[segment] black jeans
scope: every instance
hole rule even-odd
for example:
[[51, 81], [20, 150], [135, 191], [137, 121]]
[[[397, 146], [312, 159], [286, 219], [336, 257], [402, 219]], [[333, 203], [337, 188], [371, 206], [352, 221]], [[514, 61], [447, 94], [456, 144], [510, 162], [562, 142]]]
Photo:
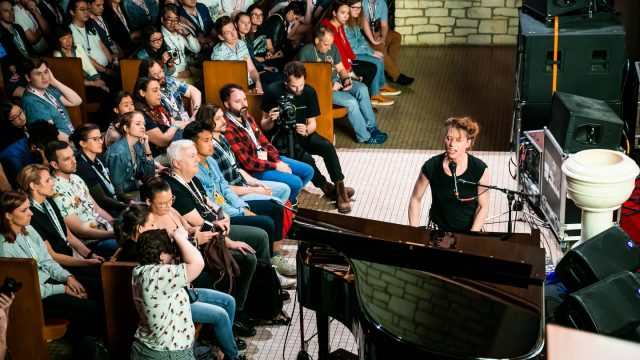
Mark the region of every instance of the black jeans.
[[[84, 336], [89, 335], [97, 336], [106, 339], [106, 323], [104, 311], [104, 306], [101, 302], [90, 299], [82, 299], [66, 294], [55, 294], [42, 299], [43, 311], [45, 318], [63, 318], [69, 320], [69, 328], [67, 333], [71, 341], [75, 343], [79, 342]], [[86, 286], [84, 282], [82, 286]]]
[[263, 229], [267, 233], [269, 240], [269, 245], [270, 257], [273, 257], [273, 242], [276, 241], [282, 240], [283, 236], [283, 208], [269, 200], [251, 200], [246, 202], [250, 205], [250, 210], [258, 216], [235, 216], [231, 217], [231, 224], [236, 225], [244, 225], [256, 227]]
[[311, 181], [315, 187], [322, 187], [327, 181], [315, 164], [315, 161], [311, 155], [318, 155], [323, 158], [331, 180], [332, 182], [336, 182], [344, 180], [344, 176], [341, 167], [335, 148], [331, 142], [314, 132], [307, 137], [299, 136], [296, 137], [299, 145], [304, 151], [296, 151], [294, 158], [312, 166], [314, 170], [314, 174]]

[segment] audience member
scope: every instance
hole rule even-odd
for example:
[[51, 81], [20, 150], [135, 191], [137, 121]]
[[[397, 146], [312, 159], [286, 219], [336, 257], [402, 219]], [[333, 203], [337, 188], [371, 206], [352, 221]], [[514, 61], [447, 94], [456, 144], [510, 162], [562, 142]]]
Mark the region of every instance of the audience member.
[[233, 151], [240, 167], [258, 179], [282, 182], [288, 185], [291, 191], [289, 201], [297, 206], [297, 197], [303, 188], [311, 179], [313, 175], [313, 168], [305, 163], [279, 155], [278, 151], [267, 139], [259, 128], [255, 121], [248, 112], [248, 105], [246, 95], [240, 86], [233, 84], [226, 84], [219, 92], [226, 110], [225, 116], [227, 120], [227, 129], [225, 136]]
[[99, 127], [92, 123], [86, 123], [77, 128], [70, 137], [77, 151], [76, 156], [76, 162], [77, 166], [76, 173], [86, 184], [89, 189], [91, 195], [98, 205], [114, 217], [117, 217], [119, 213], [127, 207], [128, 200], [123, 192], [118, 193], [117, 180], [122, 181], [120, 178], [125, 178], [125, 174], [118, 174], [112, 171], [103, 163], [107, 158], [102, 158], [103, 148], [103, 142]]
[[152, 59], [163, 65], [164, 70], [167, 75], [175, 76], [175, 58], [169, 53], [169, 49], [167, 45], [164, 41], [163, 33], [154, 26], [148, 26], [142, 32], [142, 48], [137, 52], [136, 57], [141, 60], [148, 59]]
[[300, 1], [291, 1], [285, 9], [270, 16], [264, 23], [263, 31], [267, 39], [267, 50], [269, 54], [269, 59], [282, 57], [279, 63], [281, 67], [295, 55], [295, 46], [288, 38], [288, 28], [302, 19], [305, 14], [304, 3]]
[[389, 28], [388, 17], [388, 8], [385, 0], [362, 0], [363, 11], [369, 26], [365, 30], [367, 37], [375, 49], [383, 53], [384, 66], [385, 70], [391, 81], [401, 85], [410, 85], [415, 79], [400, 72], [398, 68], [398, 55], [402, 38], [401, 34]]
[[269, 16], [281, 11], [289, 5], [293, 1], [303, 2], [305, 14], [301, 19], [293, 24], [289, 27], [287, 36], [293, 43], [297, 47], [307, 39], [310, 31], [312, 31], [314, 24], [313, 18], [314, 4], [314, 0], [292, 0], [288, 1], [284, 0], [276, 3], [269, 12]]
[[144, 77], [137, 80], [134, 91], [134, 102], [136, 110], [140, 111], [144, 115], [146, 134], [150, 143], [150, 147], [153, 156], [157, 158], [160, 163], [167, 164], [166, 159], [158, 158], [165, 155], [167, 147], [176, 136], [176, 134], [186, 126], [186, 122], [172, 118], [162, 104], [162, 94], [159, 83], [156, 79], [149, 77]]
[[158, 19], [159, 11], [159, 3], [154, 0], [132, 0], [130, 1], [123, 1], [122, 6], [127, 19], [131, 26], [131, 30], [141, 30], [148, 26], [154, 25]]
[[69, 320], [68, 336], [76, 342], [86, 335], [105, 337], [105, 326], [104, 307], [92, 293], [70, 273], [52, 259], [45, 247], [45, 243], [36, 230], [30, 225], [32, 216], [27, 195], [21, 192], [13, 191], [8, 191], [0, 195], [0, 257], [35, 259], [37, 262], [38, 278], [42, 300], [42, 306], [45, 318], [63, 318]]
[[165, 42], [170, 50], [177, 52], [177, 56], [174, 60], [175, 68], [174, 76], [187, 83], [194, 84], [200, 80], [201, 71], [193, 66], [194, 64], [190, 63], [185, 52], [187, 50], [197, 55], [201, 50], [201, 46], [197, 39], [189, 30], [179, 23], [179, 8], [172, 4], [168, 4], [163, 8], [162, 21], [162, 26], [161, 31]]
[[61, 26], [65, 24], [65, 10], [61, 6], [60, 2], [53, 0], [38, 0], [37, 3], [38, 9], [51, 29], [56, 26]]
[[114, 40], [111, 33], [111, 30], [103, 17], [105, 6], [105, 0], [87, 0], [89, 7], [89, 18], [88, 22], [96, 31], [100, 39], [114, 58], [114, 61], [117, 66], [117, 60], [120, 56], [122, 51], [118, 45]]
[[209, 15], [214, 22], [219, 17], [224, 15], [222, 8], [222, 5], [221, 0], [202, 0], [197, 2], [204, 4], [207, 8]]
[[234, 19], [234, 24], [238, 34], [239, 40], [245, 44], [252, 62], [259, 74], [261, 84], [266, 86], [271, 83], [282, 80], [282, 75], [275, 67], [267, 66], [255, 58], [253, 38], [253, 34], [251, 34], [251, 23], [250, 16], [244, 12], [239, 12]]
[[17, 188], [17, 175], [22, 168], [33, 163], [48, 165], [47, 161], [44, 154], [48, 143], [57, 139], [59, 132], [53, 124], [41, 120], [32, 123], [27, 126], [30, 136], [18, 140], [3, 150], [0, 154], [0, 162], [2, 163], [6, 177], [13, 188]]
[[257, 4], [253, 4], [247, 9], [247, 13], [250, 15], [251, 21], [251, 29], [247, 36], [253, 43], [254, 54], [257, 61], [264, 62], [270, 55], [267, 50], [267, 37], [262, 28], [262, 26], [265, 17], [263, 9]]
[[135, 50], [137, 42], [139, 41], [141, 34], [141, 30], [133, 30], [132, 24], [123, 10], [122, 0], [106, 0], [104, 3], [104, 11], [102, 15], [106, 25], [110, 30], [110, 34], [112, 41], [114, 41], [123, 52], [118, 56], [123, 59]]
[[137, 204], [129, 206], [125, 209], [114, 223], [114, 231], [117, 242], [121, 251], [116, 261], [129, 262], [137, 262], [137, 257], [136, 243], [140, 234], [148, 230], [158, 229], [155, 217], [150, 211], [148, 206], [141, 204]]
[[[343, 174], [338, 156], [332, 143], [316, 133], [316, 116], [320, 115], [318, 100], [315, 89], [305, 83], [306, 77], [306, 71], [302, 62], [296, 61], [286, 64], [283, 72], [286, 78], [285, 82], [274, 83], [267, 89], [261, 105], [262, 113], [261, 125], [279, 152], [309, 165], [315, 170], [311, 181], [316, 187], [320, 188], [327, 197], [337, 200], [336, 205], [340, 213], [347, 213], [351, 211], [350, 199], [356, 192], [351, 188], [345, 187]], [[295, 116], [295, 135], [293, 147], [294, 154], [289, 154], [288, 131], [277, 120], [282, 116], [288, 116], [279, 112], [279, 99], [283, 96], [290, 96], [296, 109]], [[311, 155], [318, 155], [322, 157], [333, 183], [328, 182], [317, 167], [315, 161]]]
[[54, 185], [48, 167], [40, 164], [31, 164], [22, 169], [18, 177], [18, 183], [22, 191], [29, 195], [30, 208], [32, 215], [31, 224], [43, 240], [49, 253], [54, 260], [67, 270], [79, 278], [83, 283], [83, 277], [90, 277], [98, 279], [100, 276], [99, 267], [105, 259], [92, 251], [74, 235], [69, 230], [56, 204], [51, 198], [54, 194]]
[[145, 122], [144, 118], [140, 112], [130, 112], [121, 117], [119, 125], [119, 129], [122, 137], [111, 146], [107, 151], [105, 158], [111, 176], [114, 192], [127, 202], [138, 198], [139, 184], [143, 178], [155, 172], [155, 166], [149, 145], [149, 141], [145, 131]]
[[349, 121], [354, 130], [357, 142], [369, 144], [383, 144], [387, 138], [387, 134], [382, 132], [378, 128], [367, 88], [362, 82], [352, 80], [348, 72], [342, 63], [341, 57], [336, 47], [333, 43], [333, 32], [325, 26], [320, 26], [315, 35], [314, 44], [308, 44], [303, 47], [298, 55], [299, 60], [305, 62], [329, 62], [332, 66], [332, 78], [333, 90], [332, 94], [333, 104], [346, 107]]
[[249, 89], [255, 89], [255, 93], [262, 94], [263, 92], [262, 85], [260, 80], [260, 76], [253, 63], [245, 42], [243, 41], [238, 41], [238, 34], [231, 18], [227, 16], [222, 16], [216, 20], [215, 26], [219, 39], [223, 41], [215, 45], [212, 53], [211, 60], [238, 61], [245, 61], [247, 65], [248, 79]]
[[110, 257], [115, 252], [117, 245], [114, 239], [112, 224], [113, 218], [94, 201], [86, 184], [75, 172], [77, 167], [75, 157], [71, 148], [67, 142], [53, 141], [47, 145], [45, 154], [53, 173], [53, 178], [55, 193], [53, 199], [60, 210], [65, 222], [71, 231], [85, 243], [89, 248], [102, 257]]
[[32, 0], [18, 0], [14, 6], [15, 18], [15, 23], [19, 25], [24, 29], [26, 37], [33, 47], [37, 54], [42, 55], [46, 53], [48, 49], [48, 44], [44, 36], [50, 32], [50, 27], [46, 20], [42, 15], [39, 10], [36, 2]]
[[209, 10], [205, 4], [200, 3], [195, 0], [183, 0], [179, 15], [183, 23], [191, 27], [194, 31], [202, 47], [210, 48], [213, 44], [215, 34], [214, 27], [214, 21], [209, 14]]
[[23, 64], [29, 59], [36, 54], [34, 50], [26, 36], [25, 32], [21, 26], [15, 23], [15, 16], [13, 8], [13, 3], [9, 0], [0, 0], [0, 37], [2, 40], [1, 44], [7, 54], [1, 59], [2, 71], [6, 89], [6, 93], [15, 97], [22, 97], [27, 84], [24, 74], [25, 70]]
[[28, 84], [27, 88], [22, 99], [22, 105], [26, 115], [27, 123], [31, 123], [38, 120], [44, 120], [55, 124], [59, 132], [58, 138], [63, 141], [68, 141], [68, 136], [72, 133], [74, 129], [65, 106], [79, 106], [82, 100], [78, 94], [55, 78], [53, 74], [50, 70], [46, 61], [39, 59], [33, 59], [26, 63], [26, 77]]
[[104, 145], [107, 149], [116, 141], [121, 138], [121, 136], [118, 129], [120, 118], [126, 114], [135, 110], [133, 99], [130, 94], [124, 91], [120, 91], [115, 94], [112, 107], [113, 113], [111, 116], [112, 120], [107, 130], [104, 135]]
[[[149, 77], [156, 79], [159, 83], [162, 95], [162, 105], [168, 112], [171, 117], [177, 120], [190, 121], [195, 115], [200, 107], [201, 103], [202, 94], [195, 86], [187, 84], [170, 76], [166, 75], [160, 63], [152, 59], [145, 59], [140, 64], [138, 70], [138, 78]], [[193, 116], [189, 116], [189, 114], [186, 110], [183, 103], [183, 97], [189, 99]]]
[[261, 181], [253, 177], [244, 170], [239, 167], [230, 145], [224, 136], [226, 130], [227, 124], [224, 114], [221, 108], [214, 104], [207, 104], [198, 112], [197, 120], [207, 128], [211, 130], [214, 147], [214, 151], [213, 156], [224, 178], [229, 184], [232, 190], [244, 200], [267, 200], [272, 199], [284, 205], [288, 200], [291, 191], [288, 185], [280, 182], [272, 181]]
[[[284, 236], [283, 231], [283, 207], [269, 200], [253, 200], [246, 202], [238, 197], [223, 177], [215, 161], [212, 157], [214, 150], [211, 131], [199, 122], [194, 122], [186, 126], [183, 138], [194, 141], [199, 160], [199, 170], [196, 176], [200, 181], [208, 198], [216, 202], [231, 219], [231, 225], [244, 225], [256, 227], [264, 230], [269, 236], [271, 262], [276, 268], [280, 275], [295, 276], [295, 267], [287, 262], [280, 254], [281, 242]], [[279, 277], [283, 287], [291, 287], [295, 286], [295, 281]]]
[[0, 130], [3, 135], [0, 139], [0, 152], [1, 152], [15, 142], [28, 136], [28, 133], [26, 125], [26, 117], [21, 107], [9, 101], [5, 100], [5, 101], [0, 102]]

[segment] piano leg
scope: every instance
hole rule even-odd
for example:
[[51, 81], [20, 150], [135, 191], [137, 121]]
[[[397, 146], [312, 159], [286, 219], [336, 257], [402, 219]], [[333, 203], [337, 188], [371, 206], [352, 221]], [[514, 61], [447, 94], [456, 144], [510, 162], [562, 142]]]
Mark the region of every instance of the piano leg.
[[329, 317], [318, 312], [316, 312], [317, 333], [318, 339], [318, 359], [322, 360], [329, 359], [329, 355], [330, 351], [329, 346]]

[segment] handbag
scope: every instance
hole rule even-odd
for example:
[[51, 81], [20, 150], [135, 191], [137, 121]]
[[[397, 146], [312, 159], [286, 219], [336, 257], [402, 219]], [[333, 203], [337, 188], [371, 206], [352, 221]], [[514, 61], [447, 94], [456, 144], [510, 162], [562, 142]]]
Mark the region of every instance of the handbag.
[[[233, 288], [233, 278], [238, 277], [240, 274], [239, 266], [226, 246], [225, 236], [221, 233], [216, 235], [202, 247], [203, 256], [206, 266], [212, 271], [218, 272], [220, 274], [219, 278], [215, 281], [214, 286], [222, 280], [226, 274], [229, 276], [230, 282], [228, 293], [231, 293]], [[221, 219], [223, 217], [222, 208], [219, 208], [216, 215], [217, 219]]]

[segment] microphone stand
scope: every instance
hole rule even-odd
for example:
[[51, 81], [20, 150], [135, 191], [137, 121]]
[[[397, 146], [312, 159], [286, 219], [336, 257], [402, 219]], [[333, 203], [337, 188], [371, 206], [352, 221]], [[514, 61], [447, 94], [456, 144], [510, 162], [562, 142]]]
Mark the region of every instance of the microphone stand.
[[513, 234], [512, 221], [512, 209], [515, 198], [516, 195], [525, 197], [530, 198], [538, 195], [513, 190], [492, 185], [485, 185], [470, 181], [458, 178], [457, 181], [462, 184], [478, 186], [486, 188], [500, 191], [507, 195], [508, 203], [508, 220], [507, 237]]

